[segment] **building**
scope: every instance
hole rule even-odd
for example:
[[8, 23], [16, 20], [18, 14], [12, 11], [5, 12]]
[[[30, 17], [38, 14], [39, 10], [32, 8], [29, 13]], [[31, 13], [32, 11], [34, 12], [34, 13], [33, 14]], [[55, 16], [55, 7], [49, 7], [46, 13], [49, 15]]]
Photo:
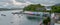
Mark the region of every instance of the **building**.
[[60, 13], [53, 13], [52, 12], [51, 17], [55, 23], [59, 23], [60, 25]]

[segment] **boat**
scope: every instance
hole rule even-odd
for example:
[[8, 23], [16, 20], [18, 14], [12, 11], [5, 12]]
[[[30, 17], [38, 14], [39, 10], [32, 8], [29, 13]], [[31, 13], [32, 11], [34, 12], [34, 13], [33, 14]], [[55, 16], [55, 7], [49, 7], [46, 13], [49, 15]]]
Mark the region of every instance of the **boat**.
[[22, 14], [24, 12], [22, 11], [18, 12], [12, 12], [12, 14]]
[[36, 19], [36, 18], [40, 18], [40, 14], [28, 14], [27, 17], [31, 19], [31, 18]]
[[31, 19], [34, 18], [32, 19], [41, 18], [41, 14], [40, 16], [41, 13], [35, 12], [25, 12], [27, 17], [27, 18]]
[[7, 15], [1, 14], [1, 16], [5, 16]]

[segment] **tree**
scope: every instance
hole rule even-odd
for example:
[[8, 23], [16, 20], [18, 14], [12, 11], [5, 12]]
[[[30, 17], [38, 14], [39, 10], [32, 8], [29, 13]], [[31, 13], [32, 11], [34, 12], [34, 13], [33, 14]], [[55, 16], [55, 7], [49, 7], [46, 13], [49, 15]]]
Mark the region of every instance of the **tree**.
[[37, 11], [39, 10], [35, 10], [39, 8], [44, 8], [44, 6], [42, 6], [39, 4], [32, 4], [30, 5], [29, 5], [23, 8], [25, 9], [22, 10], [27, 11]]
[[45, 25], [49, 25], [47, 24], [51, 22], [51, 21], [50, 17], [45, 17], [43, 20], [43, 24]]
[[54, 6], [50, 7], [52, 8], [51, 12], [58, 13], [60, 13], [60, 6]]

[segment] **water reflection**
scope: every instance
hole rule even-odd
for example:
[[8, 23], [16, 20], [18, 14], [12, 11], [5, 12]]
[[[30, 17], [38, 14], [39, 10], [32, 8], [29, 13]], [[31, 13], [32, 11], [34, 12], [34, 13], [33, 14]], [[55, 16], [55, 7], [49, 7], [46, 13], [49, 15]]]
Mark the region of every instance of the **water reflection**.
[[28, 20], [38, 21], [42, 20], [39, 18], [34, 18], [36, 17], [30, 18], [32, 17], [27, 17]]

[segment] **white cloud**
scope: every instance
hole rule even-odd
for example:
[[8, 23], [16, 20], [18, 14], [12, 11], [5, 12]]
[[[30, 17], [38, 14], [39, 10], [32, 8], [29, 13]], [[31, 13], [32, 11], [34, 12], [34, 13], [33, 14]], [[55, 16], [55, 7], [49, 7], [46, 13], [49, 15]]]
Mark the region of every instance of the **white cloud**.
[[2, 0], [2, 3], [0, 0], [1, 5], [0, 3], [0, 7], [11, 7], [9, 8], [14, 7], [22, 7], [26, 6], [30, 4], [33, 4], [27, 1], [25, 3], [19, 2], [15, 1], [17, 0], [12, 0], [8, 1], [10, 0], [6, 1]]
[[60, 0], [27, 0], [33, 3], [37, 3], [38, 5], [38, 3], [43, 5], [46, 6], [54, 5], [55, 4], [60, 3]]
[[29, 4], [38, 3], [42, 5], [48, 6], [53, 5], [57, 3], [60, 3], [60, 0], [0, 0], [0, 7], [9, 7], [7, 8], [12, 7], [23, 7], [29, 5]]
[[14, 0], [13, 0], [13, 4], [15, 5], [22, 6], [20, 5], [25, 5], [34, 4], [32, 3], [27, 1], [24, 3], [18, 2]]

